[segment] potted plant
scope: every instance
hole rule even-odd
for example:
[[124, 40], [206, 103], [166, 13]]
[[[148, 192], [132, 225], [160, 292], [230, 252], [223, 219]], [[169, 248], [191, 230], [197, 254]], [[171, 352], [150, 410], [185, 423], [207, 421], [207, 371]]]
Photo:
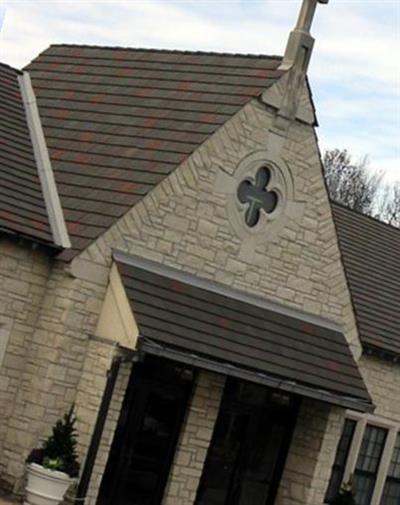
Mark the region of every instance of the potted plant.
[[73, 483], [79, 472], [79, 464], [77, 460], [76, 448], [77, 440], [75, 425], [76, 419], [73, 413], [73, 406], [70, 410], [62, 419], [58, 420], [52, 430], [52, 433], [39, 449], [34, 449], [27, 459], [27, 474], [26, 497], [25, 505], [57, 505], [61, 503], [68, 488]]

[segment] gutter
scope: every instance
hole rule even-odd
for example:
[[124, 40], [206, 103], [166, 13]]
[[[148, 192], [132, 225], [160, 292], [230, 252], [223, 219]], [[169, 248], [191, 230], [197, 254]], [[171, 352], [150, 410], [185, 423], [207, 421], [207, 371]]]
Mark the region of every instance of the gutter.
[[71, 248], [71, 244], [66, 225], [60, 200], [57, 189], [49, 155], [41, 122], [35, 94], [32, 85], [30, 77], [28, 72], [23, 72], [18, 78], [21, 93], [24, 105], [28, 127], [34, 151], [34, 154], [42, 189], [53, 239], [55, 244], [65, 249]]
[[157, 343], [149, 339], [141, 337], [138, 346], [139, 353], [143, 353], [157, 356], [228, 376], [260, 384], [265, 386], [319, 401], [344, 408], [354, 410], [365, 413], [371, 413], [375, 410], [375, 406], [368, 401], [361, 398], [346, 396], [341, 394], [328, 391], [301, 384], [294, 381], [277, 378], [270, 376], [265, 373], [235, 366], [229, 363], [217, 361], [209, 358], [192, 353], [183, 351]]

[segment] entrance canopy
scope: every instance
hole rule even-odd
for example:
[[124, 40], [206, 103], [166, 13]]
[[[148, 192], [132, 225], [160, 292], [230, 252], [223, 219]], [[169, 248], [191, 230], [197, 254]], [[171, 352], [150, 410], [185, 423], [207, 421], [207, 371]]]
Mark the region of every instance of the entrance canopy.
[[138, 348], [149, 353], [192, 364], [196, 366], [344, 407], [362, 411], [373, 411], [373, 405], [343, 334], [332, 324], [302, 313], [270, 303], [258, 297], [137, 257], [114, 251], [114, 259], [138, 329]]

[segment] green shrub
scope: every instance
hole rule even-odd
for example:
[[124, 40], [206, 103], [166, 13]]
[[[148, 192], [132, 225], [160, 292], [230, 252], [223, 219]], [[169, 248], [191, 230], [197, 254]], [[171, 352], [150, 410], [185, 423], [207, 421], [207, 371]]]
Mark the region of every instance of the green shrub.
[[52, 433], [44, 443], [40, 449], [34, 449], [30, 454], [27, 460], [28, 463], [37, 463], [48, 469], [61, 471], [66, 473], [71, 477], [76, 477], [79, 472], [79, 464], [77, 458], [76, 448], [77, 442], [77, 435], [75, 427], [76, 418], [73, 413], [73, 406], [70, 410], [62, 419], [58, 420], [52, 430]]

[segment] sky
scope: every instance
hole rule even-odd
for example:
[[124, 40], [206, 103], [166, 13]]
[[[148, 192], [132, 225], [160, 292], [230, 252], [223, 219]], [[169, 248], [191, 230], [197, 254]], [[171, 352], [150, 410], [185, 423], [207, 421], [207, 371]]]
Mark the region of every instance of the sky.
[[[21, 69], [52, 43], [72, 43], [114, 46], [202, 50], [263, 54], [283, 54], [289, 32], [294, 26], [302, 0], [74, 0], [0, 0], [0, 61]], [[318, 6], [312, 29], [316, 41], [309, 72], [319, 122], [318, 135], [321, 149], [339, 148], [349, 150], [355, 161], [367, 155], [372, 169], [384, 171], [388, 181], [400, 180], [400, 0], [330, 0], [329, 4]]]

